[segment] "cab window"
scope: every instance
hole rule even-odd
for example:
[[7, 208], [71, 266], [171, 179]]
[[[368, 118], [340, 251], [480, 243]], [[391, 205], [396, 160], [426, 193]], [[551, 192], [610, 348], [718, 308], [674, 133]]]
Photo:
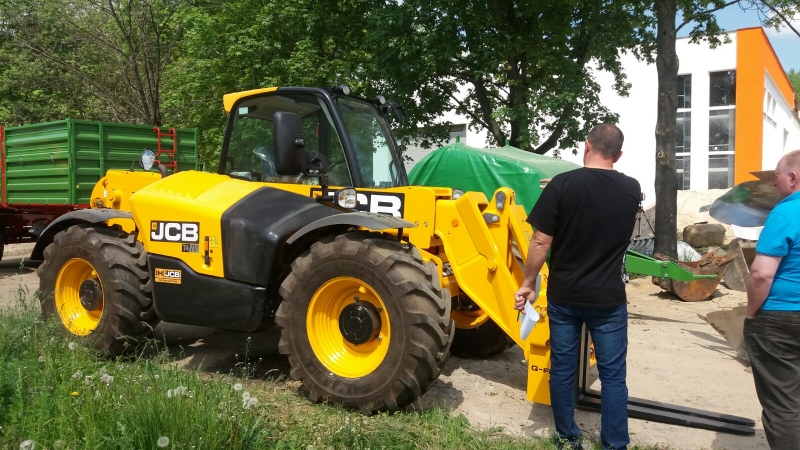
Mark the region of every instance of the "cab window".
[[236, 177], [259, 181], [302, 184], [318, 184], [317, 177], [308, 177], [302, 174], [292, 175], [278, 175], [275, 170], [273, 140], [273, 117], [276, 112], [283, 111], [295, 113], [301, 117], [302, 131], [307, 151], [318, 152], [326, 156], [329, 162], [329, 184], [340, 186], [349, 186], [353, 185], [344, 151], [328, 110], [322, 98], [311, 94], [281, 92], [243, 100], [234, 108], [232, 126], [224, 168], [224, 172]]

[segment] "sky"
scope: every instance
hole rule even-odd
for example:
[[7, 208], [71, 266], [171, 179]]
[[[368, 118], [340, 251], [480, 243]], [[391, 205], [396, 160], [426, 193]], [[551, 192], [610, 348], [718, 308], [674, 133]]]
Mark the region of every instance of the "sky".
[[[786, 73], [791, 70], [800, 71], [800, 37], [784, 25], [783, 30], [766, 29], [766, 33]], [[744, 11], [735, 4], [715, 13], [718, 23], [722, 29], [729, 31], [761, 25], [758, 13], [754, 11]], [[687, 24], [677, 36], [682, 37], [687, 35], [690, 28]], [[800, 16], [793, 21], [794, 28], [800, 30]]]

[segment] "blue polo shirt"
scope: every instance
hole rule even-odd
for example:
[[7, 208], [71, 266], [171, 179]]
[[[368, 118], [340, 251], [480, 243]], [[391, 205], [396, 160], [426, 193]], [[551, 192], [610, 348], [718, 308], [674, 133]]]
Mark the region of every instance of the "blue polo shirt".
[[761, 309], [767, 311], [800, 311], [800, 192], [796, 192], [780, 201], [769, 215], [767, 219], [756, 246], [756, 252], [764, 255], [782, 258], [776, 273], [768, 296]]

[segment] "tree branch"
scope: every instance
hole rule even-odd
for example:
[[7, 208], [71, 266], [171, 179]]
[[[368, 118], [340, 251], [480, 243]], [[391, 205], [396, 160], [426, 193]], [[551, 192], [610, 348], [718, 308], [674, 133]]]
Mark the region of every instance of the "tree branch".
[[733, 0], [721, 6], [711, 9], [696, 13], [691, 15], [687, 18], [677, 27], [675, 31], [676, 33], [680, 31], [680, 29], [692, 21], [697, 17], [707, 15], [737, 3], [740, 3], [741, 0]]
[[762, 3], [781, 19], [794, 33], [800, 37], [800, 31], [793, 27], [790, 21], [783, 14], [770, 4], [766, 1], [762, 0]]

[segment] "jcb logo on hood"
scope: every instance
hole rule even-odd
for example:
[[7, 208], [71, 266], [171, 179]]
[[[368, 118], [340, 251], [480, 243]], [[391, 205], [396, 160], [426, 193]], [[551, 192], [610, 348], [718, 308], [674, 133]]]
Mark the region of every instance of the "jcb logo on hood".
[[[402, 218], [404, 214], [404, 194], [400, 193], [357, 191], [357, 201], [356, 210], [360, 211], [392, 215]], [[321, 195], [321, 190], [315, 188], [311, 190], [311, 197], [316, 197]]]
[[158, 241], [188, 243], [199, 243], [199, 222], [173, 222], [151, 221], [151, 228], [150, 241]]

